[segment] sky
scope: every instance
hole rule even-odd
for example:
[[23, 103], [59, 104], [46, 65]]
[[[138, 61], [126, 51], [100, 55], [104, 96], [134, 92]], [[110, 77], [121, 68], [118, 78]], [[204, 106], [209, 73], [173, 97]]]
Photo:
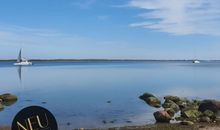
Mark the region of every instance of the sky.
[[220, 59], [220, 0], [127, 0], [5, 0], [0, 1], [0, 59], [6, 59], [17, 58], [19, 49], [22, 48], [23, 57], [30, 59], [41, 58], [66, 58], [83, 59], [87, 58], [100, 59], [172, 59]]

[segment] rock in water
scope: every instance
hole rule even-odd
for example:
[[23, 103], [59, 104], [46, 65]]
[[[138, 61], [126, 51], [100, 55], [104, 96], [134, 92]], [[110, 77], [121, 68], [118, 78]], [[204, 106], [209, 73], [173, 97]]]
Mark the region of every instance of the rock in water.
[[171, 116], [165, 111], [158, 111], [154, 113], [154, 116], [157, 122], [165, 123], [169, 123], [171, 119]]
[[17, 96], [7, 93], [8, 94], [4, 94], [0, 95], [0, 100], [1, 98], [3, 102], [10, 102], [17, 101]]
[[143, 95], [139, 97], [139, 98], [143, 100], [149, 105], [153, 107], [160, 108], [161, 106], [161, 101], [156, 97], [152, 94], [148, 93], [144, 93]]
[[207, 110], [209, 110], [215, 113], [219, 110], [220, 110], [220, 101], [214, 100], [204, 100], [204, 102], [203, 100], [199, 106], [199, 111], [203, 112]]

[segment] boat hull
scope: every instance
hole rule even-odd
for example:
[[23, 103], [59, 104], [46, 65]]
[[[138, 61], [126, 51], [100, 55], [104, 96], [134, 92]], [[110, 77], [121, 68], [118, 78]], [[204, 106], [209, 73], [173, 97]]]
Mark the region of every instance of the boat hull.
[[192, 62], [195, 64], [199, 64], [201, 62], [197, 60], [196, 60]]
[[32, 62], [17, 62], [19, 63], [14, 63], [14, 65], [19, 66], [28, 66], [32, 65]]

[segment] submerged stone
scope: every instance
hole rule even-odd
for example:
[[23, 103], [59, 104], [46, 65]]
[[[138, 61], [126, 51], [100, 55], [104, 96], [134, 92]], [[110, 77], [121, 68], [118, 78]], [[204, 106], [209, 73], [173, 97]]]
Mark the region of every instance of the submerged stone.
[[154, 113], [154, 116], [157, 122], [168, 123], [170, 122], [171, 118], [171, 116], [166, 112], [168, 111], [158, 111]]

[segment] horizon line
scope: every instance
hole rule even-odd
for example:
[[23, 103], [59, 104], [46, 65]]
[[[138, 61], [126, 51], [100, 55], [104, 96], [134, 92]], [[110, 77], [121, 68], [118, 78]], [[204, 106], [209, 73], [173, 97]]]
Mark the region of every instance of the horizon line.
[[[49, 59], [43, 58], [36, 58], [32, 59], [29, 59], [29, 61], [191, 61], [195, 60], [206, 61], [220, 61], [220, 59], [132, 59], [134, 58], [129, 59], [115, 58], [108, 58], [110, 59], [106, 58], [47, 58]], [[18, 59], [0, 59], [0, 61], [15, 61]]]

